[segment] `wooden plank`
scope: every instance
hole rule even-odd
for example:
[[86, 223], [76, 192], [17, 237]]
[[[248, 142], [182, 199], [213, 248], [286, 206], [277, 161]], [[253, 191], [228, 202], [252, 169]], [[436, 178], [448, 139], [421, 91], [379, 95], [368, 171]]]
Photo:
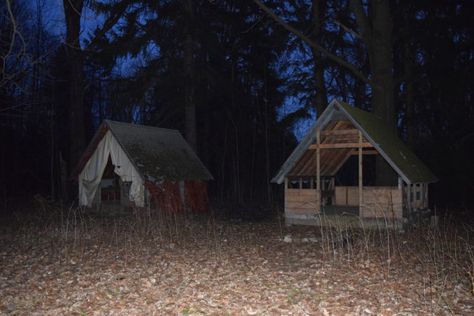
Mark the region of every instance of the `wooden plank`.
[[317, 200], [313, 197], [317, 194], [313, 192], [313, 196], [287, 196], [285, 201], [287, 202], [296, 203], [305, 203], [309, 201], [313, 201]]
[[313, 155], [308, 155], [308, 160], [307, 158], [299, 171], [301, 175], [314, 175], [314, 173], [311, 173], [312, 168], [315, 164], [315, 156]]
[[349, 158], [351, 155], [351, 151], [348, 151], [345, 155], [343, 159], [337, 164], [333, 171], [331, 175], [335, 175], [339, 169], [340, 169]]
[[333, 129], [331, 130], [325, 130], [321, 131], [321, 135], [323, 136], [336, 135], [357, 135], [358, 133], [358, 129]]
[[320, 145], [321, 147], [320, 140], [320, 130], [321, 129], [317, 128], [316, 133], [316, 140], [317, 142], [316, 147], [317, 145], [316, 152], [316, 188], [317, 192], [320, 192]]
[[399, 187], [365, 187], [363, 191], [364, 195], [364, 202], [361, 209], [360, 216], [368, 218], [403, 218], [403, 202], [402, 191], [397, 188]]
[[297, 189], [288, 189], [287, 191], [287, 195], [299, 196], [301, 195], [306, 196], [306, 195], [310, 196], [315, 192], [314, 188], [313, 190], [309, 189], [301, 189], [303, 190]]
[[340, 148], [359, 148], [359, 146], [361, 146], [367, 148], [373, 148], [372, 144], [368, 142], [364, 142], [360, 143], [331, 143], [315, 144], [309, 145], [309, 149], [313, 150], [316, 149]]
[[[371, 150], [369, 149], [367, 150], [363, 150], [363, 155], [377, 155], [380, 153], [375, 149]], [[358, 150], [353, 150], [349, 153], [352, 155], [358, 155]]]
[[[289, 191], [286, 192], [285, 197], [285, 212], [286, 214], [294, 212], [301, 214], [314, 214], [320, 211], [320, 200], [319, 196], [320, 196], [316, 190], [291, 190], [294, 192], [289, 193]], [[301, 194], [299, 195], [295, 193], [296, 191], [305, 192], [305, 194]]]
[[358, 191], [359, 191], [357, 186], [336, 186], [335, 189], [335, 205], [346, 206], [357, 206], [359, 200], [358, 195]]
[[346, 156], [348, 155], [348, 150], [346, 149], [334, 149], [330, 150], [326, 150], [322, 153], [328, 152], [326, 153], [333, 152], [335, 153], [330, 157], [329, 158], [325, 168], [322, 170], [322, 174], [333, 175], [337, 172], [337, 171], [342, 162], [346, 160]]
[[347, 205], [347, 187], [337, 186], [335, 188], [335, 203], [333, 204], [343, 206]]
[[284, 205], [288, 208], [311, 209], [316, 209], [317, 205], [317, 201], [312, 201], [296, 202], [292, 202], [290, 201]]
[[359, 191], [357, 186], [351, 186], [347, 187], [347, 205], [351, 206], [355, 206], [359, 205], [359, 201], [358, 192]]

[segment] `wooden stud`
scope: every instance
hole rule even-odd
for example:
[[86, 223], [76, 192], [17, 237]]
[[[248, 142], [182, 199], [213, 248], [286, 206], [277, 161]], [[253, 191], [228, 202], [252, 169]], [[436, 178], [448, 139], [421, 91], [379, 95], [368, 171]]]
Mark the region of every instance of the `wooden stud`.
[[369, 148], [373, 148], [373, 145], [368, 142], [363, 142], [361, 141], [357, 143], [327, 143], [312, 145], [309, 146], [309, 149], [328, 149], [332, 148], [336, 149], [347, 148], [357, 148], [362, 147]]
[[[377, 155], [380, 153], [377, 150], [373, 149], [368, 149], [370, 150], [365, 150], [363, 151], [363, 155]], [[351, 153], [351, 155], [358, 155], [358, 150], [352, 150]]]
[[319, 126], [316, 131], [316, 144], [317, 142], [316, 153], [316, 189], [319, 193], [320, 189], [320, 144], [320, 131]]
[[327, 130], [321, 131], [321, 135], [323, 136], [336, 135], [356, 135], [358, 134], [358, 130], [356, 129], [334, 129], [330, 130]]

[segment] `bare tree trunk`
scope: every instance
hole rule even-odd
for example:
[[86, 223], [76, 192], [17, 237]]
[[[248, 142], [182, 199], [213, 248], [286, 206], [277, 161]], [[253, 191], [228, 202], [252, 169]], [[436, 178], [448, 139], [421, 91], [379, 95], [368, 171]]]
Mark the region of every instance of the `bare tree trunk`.
[[81, 18], [84, 0], [63, 0], [64, 9], [66, 24], [66, 52], [69, 63], [69, 109], [68, 113], [69, 127], [69, 171], [71, 172], [77, 163], [85, 144], [85, 135], [83, 83], [83, 66], [82, 53], [80, 45], [80, 34]]
[[[370, 72], [372, 76], [372, 109], [375, 115], [382, 119], [391, 130], [396, 134], [396, 121], [394, 96], [393, 59], [393, 54], [392, 31], [393, 27], [389, 0], [369, 1], [368, 15], [365, 13], [361, 0], [351, 0], [351, 7], [355, 14], [362, 38], [368, 50], [369, 61], [370, 65]], [[394, 173], [381, 156], [377, 156], [376, 161], [376, 185], [390, 185], [395, 182]]]
[[[313, 47], [312, 46], [313, 64], [313, 72], [315, 89], [315, 93], [314, 104], [318, 118], [324, 110], [327, 105], [327, 93], [325, 85], [324, 74], [324, 68], [323, 57], [320, 51]], [[322, 27], [324, 16], [324, 1], [320, 0], [312, 0], [312, 34], [315, 41], [320, 42], [321, 38]]]
[[194, 50], [193, 21], [194, 17], [193, 6], [193, 0], [187, 0], [185, 4], [186, 20], [186, 32], [184, 42], [184, 59], [185, 87], [184, 91], [185, 105], [185, 135], [188, 142], [193, 149], [197, 152], [197, 142], [196, 119], [196, 109], [194, 97], [195, 88], [194, 75]]
[[394, 93], [393, 64], [393, 53], [392, 32], [393, 28], [392, 19], [390, 12], [390, 0], [381, 0], [379, 1], [372, 1], [371, 13], [372, 17], [372, 30], [369, 42], [367, 44], [369, 47], [369, 52], [370, 66], [374, 84], [372, 86], [372, 104], [374, 113], [385, 121], [387, 126], [396, 132]]
[[415, 138], [415, 111], [414, 96], [415, 92], [414, 81], [414, 74], [413, 70], [414, 66], [414, 57], [409, 43], [407, 41], [404, 48], [404, 65], [405, 87], [405, 120], [407, 141], [408, 145], [413, 147]]
[[[372, 26], [371, 39], [369, 43], [370, 51], [369, 55], [371, 72], [373, 77], [372, 94], [372, 105], [374, 114], [382, 119], [395, 134], [397, 129], [395, 112], [393, 68], [392, 23], [392, 18], [390, 12], [390, 5], [389, 0], [371, 1], [372, 7]], [[395, 175], [393, 171], [379, 154], [376, 159], [376, 181], [377, 185], [391, 185], [395, 183]]]
[[[372, 91], [372, 108], [375, 115], [379, 116], [394, 133], [396, 132], [396, 117], [394, 95], [393, 54], [392, 31], [393, 27], [389, 0], [368, 0], [368, 9], [365, 8], [361, 0], [350, 0], [350, 5], [352, 10], [356, 17], [358, 27], [360, 31], [358, 35], [364, 42], [367, 48], [369, 58], [371, 78], [367, 78], [356, 66], [344, 59], [330, 52], [322, 46], [317, 39], [311, 38], [284, 21], [271, 10], [260, 0], [253, 0], [258, 6], [278, 23], [288, 30], [296, 35], [306, 42], [314, 50], [322, 54], [328, 59], [336, 63], [350, 71], [354, 76], [362, 81], [371, 85]], [[376, 182], [380, 185], [385, 184], [393, 183], [393, 172], [382, 158], [378, 155], [376, 166], [377, 178]], [[318, 9], [315, 5], [313, 9]]]
[[[263, 69], [264, 75], [264, 118], [265, 140], [265, 168], [266, 176], [265, 181], [266, 179], [267, 193], [267, 201], [268, 205], [272, 205], [273, 199], [270, 170], [270, 157], [269, 134], [268, 102], [267, 85], [267, 80], [266, 61]], [[318, 114], [319, 116], [319, 111]]]

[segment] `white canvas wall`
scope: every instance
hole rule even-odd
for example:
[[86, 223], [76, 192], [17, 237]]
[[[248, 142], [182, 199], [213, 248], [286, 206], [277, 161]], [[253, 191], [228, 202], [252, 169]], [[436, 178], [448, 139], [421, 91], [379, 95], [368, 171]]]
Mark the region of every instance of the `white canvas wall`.
[[114, 171], [122, 180], [131, 182], [129, 197], [130, 201], [134, 202], [136, 206], [143, 207], [145, 199], [145, 190], [143, 180], [133, 165], [130, 161], [120, 145], [109, 130], [98, 145], [95, 151], [83, 169], [79, 176], [79, 205], [91, 207], [96, 192], [99, 185], [110, 155], [113, 166], [115, 166]]

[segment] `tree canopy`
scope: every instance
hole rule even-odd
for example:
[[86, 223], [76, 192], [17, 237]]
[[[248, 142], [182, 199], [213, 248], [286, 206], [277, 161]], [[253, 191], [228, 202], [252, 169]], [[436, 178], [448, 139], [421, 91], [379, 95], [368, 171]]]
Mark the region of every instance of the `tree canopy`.
[[[442, 205], [472, 203], [474, 170], [470, 148], [474, 145], [474, 112], [472, 98], [473, 49], [472, 6], [468, 0], [457, 0], [440, 4], [425, 1], [387, 0], [380, 1], [340, 0], [261, 0], [233, 1], [185, 0], [65, 1], [55, 9], [65, 16], [62, 31], [52, 30], [43, 17], [45, 11], [44, 0], [22, 1], [1, 0], [0, 5], [0, 74], [0, 143], [4, 149], [0, 156], [0, 195], [40, 193], [54, 198], [71, 199], [69, 173], [100, 122], [109, 119], [180, 129], [216, 179], [211, 184], [212, 197], [239, 205], [268, 205], [279, 196], [268, 181], [296, 144], [296, 140], [333, 97], [378, 114], [407, 142], [441, 180], [434, 187], [435, 203]], [[95, 18], [94, 29], [86, 29], [85, 9]]]

